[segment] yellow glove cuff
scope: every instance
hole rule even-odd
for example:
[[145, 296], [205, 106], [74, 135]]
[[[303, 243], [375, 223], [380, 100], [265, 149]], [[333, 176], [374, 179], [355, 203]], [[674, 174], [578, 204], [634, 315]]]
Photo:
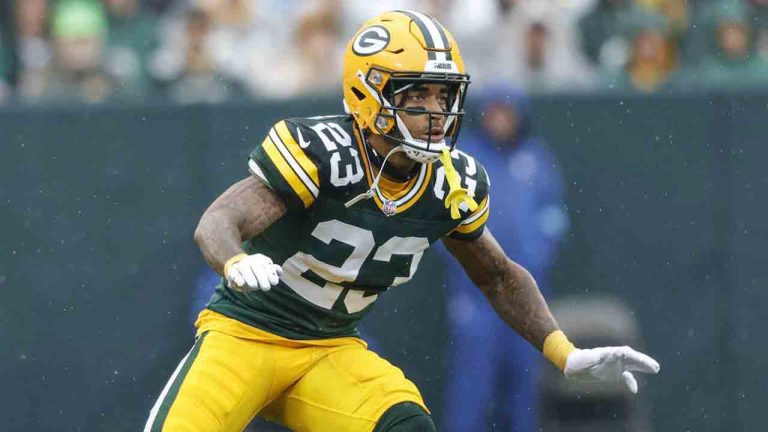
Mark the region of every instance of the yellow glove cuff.
[[238, 254], [227, 260], [224, 266], [223, 273], [224, 271], [224, 273], [225, 278], [228, 273], [231, 266], [243, 259], [247, 257], [248, 257], [248, 255], [244, 253], [240, 253], [242, 254]]
[[561, 370], [564, 370], [567, 356], [577, 348], [570, 342], [565, 334], [562, 331], [558, 330], [549, 334], [545, 339], [543, 347], [543, 355]]

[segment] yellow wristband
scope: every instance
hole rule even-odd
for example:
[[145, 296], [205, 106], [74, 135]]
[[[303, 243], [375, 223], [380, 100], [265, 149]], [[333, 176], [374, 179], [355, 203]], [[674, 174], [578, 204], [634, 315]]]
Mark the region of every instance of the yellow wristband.
[[577, 348], [570, 342], [565, 334], [562, 331], [558, 330], [549, 334], [545, 339], [543, 347], [543, 352], [544, 356], [557, 366], [560, 370], [564, 370], [567, 356]]
[[228, 273], [231, 266], [243, 259], [247, 257], [248, 257], [248, 255], [244, 253], [240, 253], [242, 254], [238, 254], [227, 260], [224, 266], [224, 267], [223, 271], [224, 273], [225, 278]]

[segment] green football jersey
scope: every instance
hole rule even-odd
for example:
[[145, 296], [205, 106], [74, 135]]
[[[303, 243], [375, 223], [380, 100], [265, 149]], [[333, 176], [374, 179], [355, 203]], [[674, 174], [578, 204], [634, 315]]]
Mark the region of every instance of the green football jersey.
[[365, 145], [360, 131], [351, 116], [324, 116], [319, 117], [286, 119], [275, 124], [264, 141], [252, 151], [248, 165], [251, 174], [264, 182], [287, 203], [288, 210], [284, 216], [259, 235], [243, 243], [247, 254], [262, 253], [282, 266], [283, 272], [279, 284], [268, 291], [237, 292], [229, 288], [225, 281], [218, 286], [208, 308], [275, 334], [292, 339], [315, 339], [357, 335], [356, 324], [370, 309], [380, 294], [413, 278], [425, 249], [444, 236], [471, 240], [482, 233], [489, 211], [489, 180], [484, 168], [470, 156], [458, 150], [452, 151], [452, 161], [463, 185], [480, 205], [472, 212], [462, 203], [459, 219], [453, 219], [444, 203], [449, 188], [441, 161], [419, 165], [409, 181], [398, 183], [382, 177], [373, 197], [345, 206], [352, 199], [370, 190], [377, 168], [370, 160], [372, 150]]

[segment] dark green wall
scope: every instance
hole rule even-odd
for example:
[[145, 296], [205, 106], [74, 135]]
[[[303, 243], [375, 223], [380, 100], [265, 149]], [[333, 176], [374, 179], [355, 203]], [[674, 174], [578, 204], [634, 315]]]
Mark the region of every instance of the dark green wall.
[[[339, 103], [334, 100], [304, 100], [287, 103], [252, 105], [70, 109], [7, 109], [0, 112], [0, 346], [0, 398], [9, 430], [138, 430], [163, 383], [192, 341], [188, 315], [193, 278], [204, 264], [190, 237], [203, 208], [228, 185], [246, 175], [245, 155], [274, 121], [285, 116], [334, 113]], [[537, 127], [560, 157], [568, 184], [568, 206], [573, 226], [555, 274], [555, 293], [614, 294], [626, 300], [642, 327], [647, 350], [662, 362], [662, 375], [647, 380], [642, 393], [652, 405], [656, 430], [757, 430], [768, 387], [758, 359], [768, 356], [765, 343], [768, 268], [764, 252], [768, 235], [765, 162], [768, 158], [768, 97], [687, 96], [638, 98], [616, 96], [536, 99]], [[380, 301], [365, 329], [378, 340], [382, 352], [417, 382], [439, 419], [441, 410], [443, 326], [441, 287], [424, 268], [410, 286], [400, 287]], [[429, 253], [425, 259], [427, 270], [439, 269], [439, 260]]]

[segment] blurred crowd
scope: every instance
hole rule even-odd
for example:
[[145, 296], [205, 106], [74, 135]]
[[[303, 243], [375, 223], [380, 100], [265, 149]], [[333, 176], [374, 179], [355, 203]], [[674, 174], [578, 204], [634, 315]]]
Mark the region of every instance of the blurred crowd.
[[364, 21], [379, 12], [392, 9], [417, 9], [436, 17], [457, 37], [475, 87], [490, 86], [502, 82], [533, 94], [625, 91], [649, 93], [677, 91], [744, 91], [768, 87], [768, 0], [402, 0], [380, 1], [346, 0], [7, 0], [0, 27], [0, 103], [52, 103], [171, 100], [180, 103], [208, 103], [251, 98], [288, 98], [308, 94], [340, 94], [341, 61], [346, 43]]

